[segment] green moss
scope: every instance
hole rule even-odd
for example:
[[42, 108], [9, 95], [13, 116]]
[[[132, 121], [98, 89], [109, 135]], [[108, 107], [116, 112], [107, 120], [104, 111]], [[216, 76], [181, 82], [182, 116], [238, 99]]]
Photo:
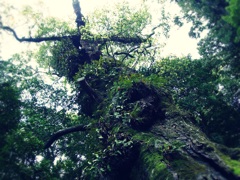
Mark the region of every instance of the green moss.
[[218, 148], [214, 149], [218, 152], [217, 153], [224, 162], [230, 169], [234, 174], [240, 176], [240, 148], [229, 148], [225, 146], [217, 144], [216, 147]]
[[151, 180], [162, 179], [166, 179], [170, 180], [174, 178], [173, 177], [172, 174], [168, 171], [166, 163], [163, 160], [163, 156], [158, 152], [154, 150], [149, 150], [147, 146], [143, 146], [141, 149], [139, 158], [131, 174], [132, 179], [147, 179]]
[[240, 174], [240, 161], [234, 160], [227, 156], [223, 155], [221, 155], [222, 160], [226, 163], [227, 167], [228, 165], [229, 167], [233, 172], [234, 174], [239, 176]]
[[194, 159], [184, 157], [177, 153], [178, 154], [171, 155], [172, 161], [171, 159], [170, 165], [173, 170], [173, 171], [177, 173], [180, 179], [188, 179], [188, 180], [192, 179], [196, 179], [199, 175], [204, 173], [205, 171], [206, 173], [206, 168], [202, 165], [194, 161], [192, 160]]
[[150, 180], [151, 178], [152, 180], [159, 179], [167, 179], [168, 176], [171, 176], [170, 172], [168, 172], [167, 167], [164, 161], [163, 160], [163, 156], [162, 156], [157, 152], [151, 152], [146, 150], [141, 152], [142, 160], [147, 171]]
[[[172, 175], [168, 170], [168, 168], [164, 159], [162, 151], [159, 150], [161, 149], [155, 148], [155, 143], [156, 139], [153, 135], [145, 133], [139, 133], [134, 136], [133, 135], [133, 139], [138, 141], [141, 142], [142, 146], [140, 152], [139, 161], [138, 159], [137, 165], [137, 169], [135, 166], [135, 172], [133, 176], [134, 177], [138, 177], [141, 179], [148, 179], [152, 180], [159, 179], [173, 179]], [[139, 173], [140, 172], [143, 174], [139, 175]]]
[[140, 112], [141, 112], [141, 108], [140, 108], [138, 103], [136, 103], [133, 108], [133, 109], [130, 114], [132, 118], [137, 118], [138, 117]]
[[153, 135], [146, 133], [139, 133], [135, 134], [132, 138], [134, 138], [132, 139], [136, 141], [143, 142], [145, 145], [150, 146], [154, 146], [154, 143], [156, 139]]

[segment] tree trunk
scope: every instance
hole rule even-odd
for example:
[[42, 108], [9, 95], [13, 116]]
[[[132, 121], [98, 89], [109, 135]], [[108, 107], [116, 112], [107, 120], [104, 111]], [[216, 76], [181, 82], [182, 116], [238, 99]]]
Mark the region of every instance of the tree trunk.
[[[150, 179], [154, 180], [161, 179], [182, 179], [186, 180], [193, 179], [214, 179], [219, 180], [236, 179], [240, 179], [240, 150], [227, 147], [211, 142], [201, 130], [193, 123], [194, 119], [190, 114], [183, 111], [174, 106], [167, 94], [143, 83], [136, 83], [126, 90], [125, 98], [115, 97], [117, 106], [124, 105], [122, 110], [118, 110], [113, 108], [113, 112], [118, 112], [121, 116], [120, 118], [123, 125], [116, 123], [116, 126], [128, 126], [125, 130], [119, 131], [113, 136], [113, 131], [116, 127], [110, 128], [103, 144], [108, 148], [111, 143], [112, 151], [108, 149], [108, 160], [104, 159], [107, 164], [112, 168], [103, 179], [130, 179], [145, 180]], [[115, 136], [115, 141], [127, 140], [119, 146], [109, 139]], [[109, 155], [109, 154], [119, 151], [119, 154]], [[130, 113], [130, 116], [126, 118], [126, 112]], [[130, 117], [129, 123], [125, 121]], [[125, 99], [123, 103], [121, 99]], [[127, 144], [128, 141], [131, 145]]]

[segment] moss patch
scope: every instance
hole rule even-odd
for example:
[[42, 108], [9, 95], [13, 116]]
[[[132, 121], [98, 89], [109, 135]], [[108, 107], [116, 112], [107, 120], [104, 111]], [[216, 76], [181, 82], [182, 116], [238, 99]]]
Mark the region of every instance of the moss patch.
[[163, 161], [163, 157], [158, 153], [157, 152], [143, 151], [142, 154], [142, 159], [146, 167], [147, 171], [149, 174], [149, 179], [167, 179], [167, 177], [171, 175], [168, 171], [167, 168], [166, 164]]
[[166, 164], [163, 159], [164, 159], [162, 155], [158, 152], [154, 150], [150, 150], [146, 147], [142, 147], [140, 152], [140, 156], [138, 161], [137, 161], [136, 165], [133, 169], [132, 174], [133, 179], [147, 179], [151, 180], [162, 179], [166, 179], [170, 180], [174, 178], [173, 177], [171, 173], [169, 172]]
[[195, 179], [200, 175], [205, 173], [206, 172], [206, 168], [204, 167], [205, 166], [196, 162], [192, 159], [190, 157], [188, 158], [182, 156], [181, 154], [177, 153], [173, 153], [169, 155], [170, 157], [170, 166], [173, 170], [173, 171], [177, 173], [180, 179], [186, 179], [190, 180], [191, 179]]
[[225, 146], [217, 144], [216, 146], [218, 155], [220, 156], [223, 161], [230, 169], [235, 175], [240, 176], [240, 148], [229, 148]]
[[164, 161], [163, 152], [159, 149], [155, 147], [156, 137], [150, 134], [146, 133], [138, 133], [132, 138], [134, 139], [141, 143], [141, 146], [139, 158], [134, 168], [133, 167], [132, 175], [133, 179], [148, 179], [152, 180], [161, 179], [173, 179], [173, 177], [171, 173], [168, 169], [166, 162]]
[[240, 161], [234, 160], [227, 156], [223, 155], [221, 155], [221, 157], [222, 159], [231, 170], [234, 174], [240, 176]]

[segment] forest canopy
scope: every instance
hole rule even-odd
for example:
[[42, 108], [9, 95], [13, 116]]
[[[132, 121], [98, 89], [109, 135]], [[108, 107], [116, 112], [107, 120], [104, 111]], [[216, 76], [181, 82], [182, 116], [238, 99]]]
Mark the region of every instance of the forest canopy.
[[[143, 1], [137, 6], [132, 6], [129, 0], [95, 10], [90, 14], [83, 14], [84, 10], [80, 0], [72, 0], [71, 5], [72, 15], [68, 20], [44, 15], [44, 3], [19, 9], [16, 5], [5, 2], [0, 2], [0, 32], [3, 37], [13, 38], [23, 46], [34, 47], [27, 49], [23, 48], [23, 53], [14, 54], [10, 59], [0, 59], [0, 125], [1, 130], [0, 163], [0, 179], [153, 179], [240, 179], [240, 173], [240, 21], [239, 16], [240, 4], [239, 0], [223, 0], [213, 1], [199, 0]], [[192, 25], [188, 36], [199, 40], [198, 47], [200, 58], [196, 59], [190, 56], [174, 56], [162, 57], [161, 53], [164, 42], [169, 36], [171, 25], [183, 26], [187, 23]], [[179, 5], [181, 12], [173, 16], [167, 12], [165, 4]], [[203, 39], [201, 34], [207, 31], [207, 35]], [[153, 7], [159, 11], [154, 16]]]

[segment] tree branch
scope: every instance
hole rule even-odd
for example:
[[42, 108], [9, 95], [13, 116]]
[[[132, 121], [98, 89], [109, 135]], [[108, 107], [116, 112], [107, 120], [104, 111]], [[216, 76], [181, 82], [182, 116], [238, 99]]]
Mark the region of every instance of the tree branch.
[[17, 41], [18, 40], [20, 42], [33, 42], [37, 43], [45, 41], [61, 41], [61, 40], [70, 38], [71, 39], [75, 38], [79, 35], [63, 36], [57, 36], [45, 37], [41, 37], [31, 38], [33, 37], [25, 38], [26, 37], [19, 38], [16, 32], [11, 28], [7, 26], [1, 26], [0, 28], [7, 31], [11, 32]]
[[116, 52], [113, 54], [118, 55], [125, 55], [127, 58], [129, 55], [130, 58], [134, 58], [134, 56], [127, 52]]
[[78, 0], [72, 0], [72, 6], [73, 4], [74, 11], [76, 15], [76, 21], [75, 21], [77, 24], [78, 30], [80, 26], [85, 26], [85, 22], [83, 20], [83, 16], [81, 12], [80, 4]]
[[[42, 37], [37, 37], [33, 38], [31, 37], [27, 38], [23, 37], [22, 38], [18, 37], [17, 33], [11, 27], [5, 26], [1, 26], [0, 28], [6, 31], [8, 31], [12, 33], [16, 40], [17, 40], [20, 42], [31, 42], [38, 43], [46, 41], [61, 41], [65, 39], [69, 39], [73, 41], [75, 39], [80, 36], [78, 35], [60, 36]], [[89, 39], [82, 39], [82, 41], [84, 41], [88, 43], [94, 43], [103, 44], [109, 41], [117, 42], [125, 44], [131, 44], [129, 43], [136, 44], [140, 44], [147, 41], [147, 39], [143, 39], [138, 37], [127, 38], [115, 36], [111, 36], [107, 38]]]
[[65, 135], [70, 133], [82, 131], [86, 131], [90, 129], [89, 128], [90, 125], [79, 125], [77, 126], [76, 126], [64, 129], [57, 132], [52, 135], [49, 140], [45, 143], [44, 148], [45, 149], [49, 148], [53, 143], [61, 137]]

